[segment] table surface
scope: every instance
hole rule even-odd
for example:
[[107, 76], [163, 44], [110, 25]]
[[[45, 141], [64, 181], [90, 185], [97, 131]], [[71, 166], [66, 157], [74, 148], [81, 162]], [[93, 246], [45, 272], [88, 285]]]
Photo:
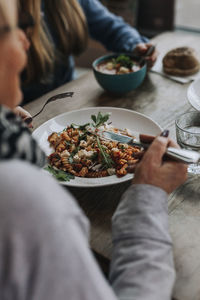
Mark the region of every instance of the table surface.
[[[42, 113], [34, 119], [34, 128], [36, 128], [49, 119], [64, 112], [75, 110], [85, 107], [100, 106], [120, 107], [136, 111], [147, 115], [160, 124], [163, 129], [169, 129], [171, 137], [175, 138], [175, 126], [174, 121], [177, 116], [192, 109], [187, 100], [187, 89], [189, 84], [181, 84], [151, 72], [149, 73], [144, 82], [138, 89], [124, 96], [112, 96], [103, 90], [97, 83], [91, 70], [87, 74], [26, 105], [25, 108], [33, 115], [40, 109], [49, 96], [66, 91], [74, 91], [76, 95], [71, 100], [65, 99], [49, 104]], [[174, 255], [177, 274], [177, 278], [173, 294], [176, 299], [181, 300], [200, 300], [200, 294], [200, 194], [200, 177], [196, 175], [189, 178], [186, 183], [173, 193], [169, 198], [169, 213], [170, 229], [174, 244]], [[130, 184], [130, 181], [122, 184], [107, 187], [93, 188], [70, 188], [70, 190], [75, 196], [91, 222], [91, 247], [97, 254], [101, 258], [106, 262], [110, 259], [112, 250], [111, 231], [111, 217], [117, 205], [122, 194]], [[168, 32], [158, 36], [152, 40], [157, 46], [159, 52], [162, 55], [172, 48], [179, 46], [188, 46], [192, 45], [200, 55], [200, 37], [196, 35], [174, 32]]]

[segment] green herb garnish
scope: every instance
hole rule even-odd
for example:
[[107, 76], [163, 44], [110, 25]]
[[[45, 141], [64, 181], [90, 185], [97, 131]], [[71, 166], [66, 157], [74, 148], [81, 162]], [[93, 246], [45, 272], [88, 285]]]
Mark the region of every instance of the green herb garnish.
[[57, 170], [52, 167], [52, 166], [49, 165], [45, 168], [43, 169], [45, 170], [52, 174], [57, 180], [62, 181], [71, 181], [69, 180], [74, 179], [74, 175], [71, 174], [67, 172], [61, 170]]
[[99, 112], [97, 116], [97, 118], [95, 115], [91, 115], [91, 118], [94, 123], [91, 125], [96, 128], [97, 128], [104, 124], [109, 119], [110, 115], [109, 113], [108, 113], [104, 115], [100, 112]]
[[99, 137], [97, 137], [97, 143], [100, 150], [100, 151], [102, 158], [102, 165], [106, 167], [107, 168], [111, 168], [114, 164], [113, 160], [112, 159], [108, 153], [106, 152], [104, 148], [101, 144]]
[[124, 145], [120, 145], [119, 147], [122, 151], [123, 150], [125, 149]]
[[[91, 134], [87, 129], [88, 126], [92, 126], [96, 128], [97, 128], [104, 124], [109, 119], [110, 115], [109, 113], [108, 113], [104, 115], [100, 112], [99, 111], [97, 116], [93, 115], [91, 115], [91, 118], [94, 123], [88, 123], [81, 125], [80, 125], [73, 123], [69, 126], [74, 129], [78, 129], [84, 132], [84, 134]], [[79, 138], [79, 140], [84, 139], [84, 135], [81, 135]], [[62, 131], [66, 131], [68, 129], [66, 128]]]
[[73, 129], [79, 129], [83, 131], [85, 131], [87, 126], [91, 125], [89, 124], [91, 123], [87, 123], [83, 125], [78, 125], [74, 123], [72, 123], [71, 126]]
[[93, 161], [96, 160], [97, 156], [98, 158], [98, 153], [96, 152], [94, 153], [93, 153], [90, 159]]
[[72, 145], [71, 144], [70, 142], [65, 140], [65, 143], [67, 147]]
[[124, 55], [120, 55], [116, 58], [113, 58], [113, 61], [114, 65], [119, 64], [124, 67], [131, 69], [134, 64], [132, 60], [129, 56]]
[[86, 142], [87, 138], [87, 132], [85, 132], [85, 133], [79, 136], [79, 143], [81, 140], [85, 140]]

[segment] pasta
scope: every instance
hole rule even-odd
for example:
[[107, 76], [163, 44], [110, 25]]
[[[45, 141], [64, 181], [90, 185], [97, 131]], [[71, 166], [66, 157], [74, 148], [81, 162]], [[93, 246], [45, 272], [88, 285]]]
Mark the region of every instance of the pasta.
[[[99, 130], [107, 130], [131, 136], [127, 131], [124, 131], [108, 126], [104, 122], [99, 128], [96, 124], [92, 130], [91, 124], [79, 125], [72, 124], [66, 128], [60, 133], [53, 132], [48, 138], [49, 143], [54, 150], [54, 152], [48, 157], [50, 165], [55, 168], [69, 173], [75, 176], [82, 177], [96, 178], [114, 175], [121, 177], [127, 175], [127, 167], [131, 164], [135, 163], [139, 160], [133, 157], [135, 153], [141, 152], [140, 148], [131, 146], [127, 144], [123, 144], [102, 138], [99, 134]], [[103, 121], [105, 116], [101, 115]]]

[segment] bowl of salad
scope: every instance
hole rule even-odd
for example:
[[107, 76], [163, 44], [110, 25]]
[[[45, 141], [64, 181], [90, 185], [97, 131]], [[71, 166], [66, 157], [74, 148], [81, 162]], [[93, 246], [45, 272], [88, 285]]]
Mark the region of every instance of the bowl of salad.
[[116, 94], [122, 94], [127, 93], [139, 87], [142, 83], [146, 75], [147, 69], [147, 65], [143, 59], [141, 63], [141, 58], [130, 54], [129, 55], [125, 54], [110, 54], [101, 57], [95, 60], [92, 65], [95, 77], [97, 81], [103, 89]]

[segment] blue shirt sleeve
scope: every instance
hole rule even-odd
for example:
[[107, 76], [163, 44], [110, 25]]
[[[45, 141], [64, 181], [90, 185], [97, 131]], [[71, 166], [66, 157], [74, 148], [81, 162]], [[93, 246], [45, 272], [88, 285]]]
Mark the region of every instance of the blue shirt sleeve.
[[135, 47], [138, 43], [144, 43], [148, 42], [148, 39], [140, 35], [138, 31], [126, 23], [125, 23], [123, 19], [109, 12], [107, 8], [102, 5], [98, 0], [79, 0], [81, 6], [85, 14], [87, 21], [90, 35], [93, 39], [97, 40], [103, 44], [108, 50], [118, 52], [131, 52]]

